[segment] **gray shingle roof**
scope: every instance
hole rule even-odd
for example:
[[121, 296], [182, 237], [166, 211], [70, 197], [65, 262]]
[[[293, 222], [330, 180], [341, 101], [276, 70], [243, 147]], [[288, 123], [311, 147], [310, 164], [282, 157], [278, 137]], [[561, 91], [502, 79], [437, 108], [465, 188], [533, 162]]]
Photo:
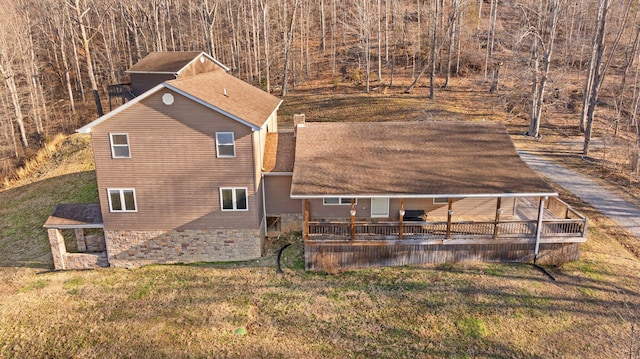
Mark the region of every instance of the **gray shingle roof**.
[[520, 159], [511, 140], [502, 124], [495, 122], [418, 122], [356, 123], [310, 123], [298, 128], [291, 195], [298, 198], [329, 196], [387, 196], [391, 197], [441, 195], [453, 196], [515, 194], [556, 194], [552, 187]]

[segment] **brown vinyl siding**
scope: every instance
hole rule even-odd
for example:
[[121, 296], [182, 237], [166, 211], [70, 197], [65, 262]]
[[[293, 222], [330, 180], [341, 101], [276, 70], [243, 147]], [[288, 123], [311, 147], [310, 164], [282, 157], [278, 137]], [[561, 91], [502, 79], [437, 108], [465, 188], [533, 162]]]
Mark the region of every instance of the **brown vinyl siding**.
[[[495, 217], [497, 201], [497, 198], [463, 198], [463, 199], [453, 199], [452, 209], [454, 210], [454, 216], [479, 217]], [[447, 216], [448, 208], [448, 204], [434, 204], [432, 198], [424, 199], [404, 199], [404, 210], [424, 210], [427, 215], [427, 218], [432, 217], [442, 218]], [[512, 215], [514, 208], [515, 198], [503, 198], [501, 204], [504, 216]], [[399, 199], [390, 199], [390, 215], [394, 219], [398, 219], [399, 203]]]
[[[309, 202], [310, 215], [312, 219], [325, 219], [329, 220], [335, 218], [350, 218], [350, 205], [324, 205], [322, 199], [311, 199]], [[358, 198], [356, 202], [356, 218], [370, 218], [370, 209], [371, 201], [367, 198]]]
[[[259, 204], [254, 175], [254, 159], [251, 128], [221, 115], [174, 92], [175, 102], [169, 106], [163, 104], [160, 97], [171, 90], [161, 90], [92, 129], [92, 136], [100, 199], [105, 229], [110, 230], [185, 230], [249, 228], [257, 228], [259, 224]], [[110, 213], [106, 188], [134, 188], [136, 192], [137, 213]], [[247, 187], [248, 211], [221, 211], [219, 192], [220, 187]], [[131, 158], [112, 160], [109, 142], [109, 132], [128, 133], [130, 142]], [[234, 132], [236, 158], [216, 158], [215, 132]]]
[[[497, 202], [497, 198], [464, 198], [462, 199], [454, 199], [453, 204], [454, 216], [459, 217], [495, 217], [496, 208]], [[309, 199], [310, 207], [310, 215], [312, 219], [319, 219], [346, 218], [350, 217], [350, 205], [323, 205], [322, 199]], [[405, 210], [424, 210], [429, 221], [429, 217], [441, 219], [447, 217], [448, 204], [434, 204], [432, 198], [409, 198], [403, 200]], [[358, 198], [356, 206], [356, 218], [371, 218], [371, 200], [367, 198]], [[389, 205], [389, 219], [394, 220], [399, 220], [399, 214], [400, 200], [396, 198], [391, 198]], [[505, 217], [513, 214], [514, 210], [515, 198], [503, 198], [501, 205]], [[377, 220], [384, 220], [384, 218], [374, 218]], [[268, 201], [272, 198], [267, 194]]]
[[130, 76], [132, 91], [134, 95], [138, 96], [152, 88], [166, 81], [176, 79], [175, 75], [171, 74], [157, 74], [151, 73], [147, 74], [137, 73], [131, 73]]
[[291, 179], [291, 175], [287, 176], [265, 176], [264, 179], [267, 215], [294, 214], [302, 214], [302, 200], [295, 200], [290, 198]]

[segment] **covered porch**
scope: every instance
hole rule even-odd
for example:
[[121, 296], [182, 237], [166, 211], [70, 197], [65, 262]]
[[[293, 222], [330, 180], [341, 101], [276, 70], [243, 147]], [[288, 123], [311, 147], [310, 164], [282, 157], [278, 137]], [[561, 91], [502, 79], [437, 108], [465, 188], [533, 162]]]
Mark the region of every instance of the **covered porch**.
[[350, 207], [350, 218], [342, 220], [314, 220], [309, 205], [309, 200], [305, 200], [305, 240], [318, 242], [335, 241], [410, 241], [433, 244], [440, 243], [461, 243], [476, 244], [496, 241], [537, 239], [541, 242], [584, 242], [586, 238], [587, 219], [557, 197], [522, 197], [510, 198], [511, 204], [507, 213], [503, 207], [503, 199], [499, 197], [489, 201], [495, 202], [495, 215], [467, 214], [457, 215], [453, 199], [448, 199], [445, 216], [429, 216], [427, 212], [422, 211], [424, 217], [416, 221], [414, 216], [409, 220], [404, 219], [407, 213], [402, 199], [398, 200], [400, 208], [397, 215], [397, 220], [358, 217], [355, 198]]
[[[492, 262], [526, 262], [535, 261], [539, 263], [556, 264], [579, 259], [580, 244], [586, 241], [587, 219], [557, 197], [551, 196], [467, 199], [466, 204], [457, 206], [463, 202], [449, 198], [444, 208], [444, 216], [437, 216], [442, 210], [427, 211], [421, 220], [404, 220], [408, 210], [404, 209], [404, 200], [398, 199], [397, 220], [359, 217], [355, 198], [349, 208], [350, 217], [342, 220], [315, 220], [309, 200], [305, 200], [304, 222], [305, 254], [306, 268], [312, 270], [324, 270], [431, 263], [455, 262], [469, 260]], [[486, 209], [473, 213], [467, 209], [472, 202]], [[489, 203], [495, 206], [492, 215], [485, 212]]]

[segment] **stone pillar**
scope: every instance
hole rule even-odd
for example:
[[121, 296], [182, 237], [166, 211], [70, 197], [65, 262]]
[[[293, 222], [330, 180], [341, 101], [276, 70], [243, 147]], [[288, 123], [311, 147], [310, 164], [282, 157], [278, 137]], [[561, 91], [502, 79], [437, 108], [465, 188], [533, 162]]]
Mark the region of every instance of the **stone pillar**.
[[87, 247], [85, 239], [84, 230], [81, 228], [76, 228], [75, 231], [76, 240], [77, 244], [77, 248], [78, 252], [82, 253], [87, 252]]
[[47, 230], [50, 243], [54, 266], [55, 270], [61, 270], [65, 269], [64, 259], [66, 252], [66, 247], [64, 242], [64, 238], [60, 230], [55, 228], [51, 228]]

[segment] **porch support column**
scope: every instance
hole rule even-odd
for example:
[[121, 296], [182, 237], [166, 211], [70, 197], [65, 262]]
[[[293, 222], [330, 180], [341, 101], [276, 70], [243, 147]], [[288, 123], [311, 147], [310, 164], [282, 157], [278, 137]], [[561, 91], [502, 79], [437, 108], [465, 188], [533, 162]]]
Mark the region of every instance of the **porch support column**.
[[355, 216], [356, 212], [355, 207], [355, 201], [352, 197], [351, 202], [350, 214], [351, 230], [351, 241], [354, 241], [355, 239]]
[[87, 252], [87, 247], [85, 239], [84, 230], [81, 228], [76, 228], [75, 231], [76, 240], [78, 252]]
[[500, 217], [503, 212], [501, 208], [501, 197], [498, 197], [497, 200], [496, 211], [494, 228], [493, 239], [497, 239], [499, 234], [499, 229]]
[[403, 238], [403, 218], [405, 214], [404, 208], [403, 205], [403, 199], [400, 199], [399, 216], [399, 240], [402, 240]]
[[446, 235], [447, 240], [451, 238], [451, 233], [452, 217], [453, 213], [452, 206], [453, 201], [450, 197], [448, 201], [447, 224]]
[[48, 228], [48, 236], [49, 240], [55, 269], [58, 270], [65, 270], [65, 264], [64, 260], [66, 253], [66, 248], [63, 235], [59, 229], [53, 228]]
[[305, 227], [305, 240], [309, 240], [309, 201], [310, 200], [306, 199], [304, 201], [304, 205], [305, 211], [304, 209]]
[[548, 197], [540, 197], [538, 216], [536, 231], [536, 239], [534, 255], [534, 263], [536, 262], [538, 253], [539, 253], [539, 247], [541, 235], [542, 228], [543, 214], [545, 203]]

